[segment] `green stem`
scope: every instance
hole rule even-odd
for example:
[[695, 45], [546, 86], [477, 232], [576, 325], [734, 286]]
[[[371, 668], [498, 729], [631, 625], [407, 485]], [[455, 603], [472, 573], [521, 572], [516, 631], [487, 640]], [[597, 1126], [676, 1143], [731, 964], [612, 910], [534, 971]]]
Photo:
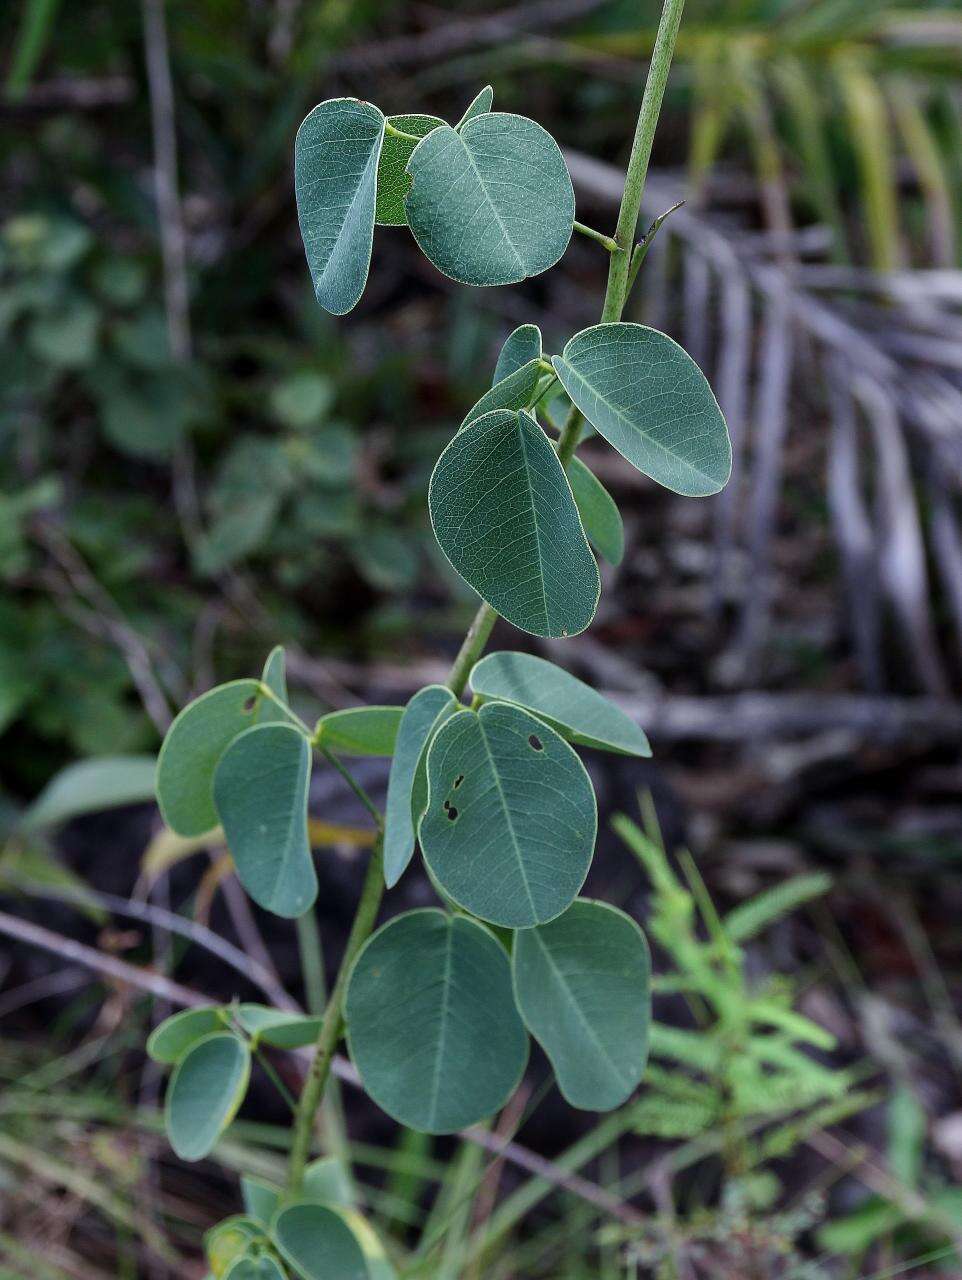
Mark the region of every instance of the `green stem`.
[[574, 230], [585, 236], [594, 240], [600, 244], [610, 252], [618, 251], [619, 245], [612, 237], [606, 235], [587, 225], [575, 220], [573, 224]]
[[483, 651], [499, 614], [486, 602], [481, 604], [470, 626], [449, 674], [447, 686], [459, 698], [463, 692], [471, 669]]
[[654, 45], [650, 66], [634, 136], [626, 174], [626, 180], [615, 233], [618, 251], [612, 254], [602, 317], [602, 323], [620, 320], [626, 299], [631, 250], [636, 232], [655, 130], [657, 125], [685, 0], [665, 0]]
[[337, 1045], [342, 1034], [344, 994], [354, 960], [373, 929], [384, 891], [382, 842], [379, 836], [372, 852], [357, 909], [336, 981], [326, 1008], [312, 1063], [297, 1105], [292, 1146], [288, 1171], [288, 1190], [296, 1195], [301, 1188], [313, 1137], [315, 1115], [321, 1103]]
[[347, 783], [358, 799], [371, 816], [379, 830], [383, 830], [383, 818], [380, 812], [365, 790], [334, 753], [317, 743], [315, 738], [315, 747], [328, 763], [332, 765]]

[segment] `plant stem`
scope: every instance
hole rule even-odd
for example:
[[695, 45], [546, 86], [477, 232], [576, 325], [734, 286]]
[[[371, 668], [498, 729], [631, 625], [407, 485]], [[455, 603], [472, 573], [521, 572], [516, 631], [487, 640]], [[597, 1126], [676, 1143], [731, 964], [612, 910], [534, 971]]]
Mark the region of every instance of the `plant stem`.
[[573, 225], [574, 230], [585, 236], [594, 240], [600, 244], [610, 252], [618, 251], [619, 245], [612, 237], [606, 235], [587, 225], [575, 220]]
[[685, 0], [665, 0], [653, 49], [650, 66], [634, 136], [626, 174], [626, 180], [614, 238], [620, 248], [612, 254], [601, 323], [620, 320], [626, 299], [631, 250], [636, 232], [655, 130], [657, 125]]
[[383, 819], [380, 812], [365, 790], [335, 754], [321, 745], [315, 743], [317, 749], [327, 762], [331, 764], [347, 783], [358, 799], [371, 816], [380, 831], [383, 827]]
[[472, 667], [482, 653], [499, 614], [485, 601], [477, 611], [450, 671], [447, 683], [448, 688], [459, 698], [462, 694]]
[[353, 923], [338, 974], [326, 1008], [312, 1063], [297, 1105], [292, 1146], [288, 1172], [288, 1190], [295, 1195], [301, 1188], [312, 1142], [315, 1115], [322, 1100], [333, 1057], [342, 1032], [344, 996], [348, 978], [355, 958], [373, 929], [384, 891], [382, 842], [379, 838], [372, 852]]

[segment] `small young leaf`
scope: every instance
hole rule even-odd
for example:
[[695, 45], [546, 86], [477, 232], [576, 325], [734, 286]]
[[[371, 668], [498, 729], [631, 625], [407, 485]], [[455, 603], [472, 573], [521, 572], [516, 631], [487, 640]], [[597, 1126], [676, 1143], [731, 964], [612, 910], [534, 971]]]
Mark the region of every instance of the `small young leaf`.
[[318, 1016], [298, 1014], [251, 1003], [242, 1003], [237, 1008], [237, 1019], [243, 1029], [258, 1042], [263, 1042], [282, 1049], [293, 1049], [313, 1044], [318, 1036], [322, 1019]]
[[240, 1179], [243, 1202], [246, 1214], [267, 1229], [272, 1221], [283, 1192], [281, 1187], [253, 1176], [245, 1175]]
[[434, 130], [417, 145], [406, 167], [413, 183], [405, 203], [408, 222], [421, 250], [442, 273], [463, 283], [488, 286], [515, 283], [552, 267], [564, 253], [573, 231], [574, 199], [570, 176], [558, 144], [540, 125], [524, 117], [506, 113], [483, 113], [470, 119], [457, 130], [445, 125]]
[[311, 748], [302, 733], [291, 725], [269, 724], [246, 729], [227, 749], [216, 768], [213, 785], [215, 804], [240, 880], [251, 897], [264, 908], [284, 917], [296, 917], [308, 909], [316, 899], [317, 885], [307, 829], [307, 805], [311, 766]]
[[376, 219], [377, 225], [407, 226], [404, 198], [410, 188], [410, 179], [405, 170], [410, 157], [421, 138], [445, 122], [436, 116], [420, 114], [389, 116], [378, 167], [377, 182]]
[[518, 370], [524, 365], [533, 360], [540, 360], [542, 356], [542, 336], [538, 325], [527, 323], [519, 326], [509, 334], [503, 345], [497, 361], [492, 382], [493, 386]]
[[731, 448], [725, 420], [705, 376], [684, 349], [664, 334], [637, 323], [603, 323], [580, 332], [568, 341], [561, 356], [553, 357], [553, 365], [568, 395], [598, 432], [639, 470], [672, 491], [688, 496], [705, 496], [718, 492], [727, 482], [731, 469]]
[[282, 1255], [304, 1280], [370, 1280], [362, 1248], [341, 1215], [334, 1210], [308, 1201], [300, 1201], [281, 1209], [274, 1221], [272, 1235]]
[[407, 704], [400, 723], [388, 782], [384, 840], [384, 874], [387, 887], [391, 888], [398, 882], [413, 854], [416, 834], [412, 811], [412, 796], [418, 763], [437, 726], [456, 705], [456, 699], [450, 690], [440, 685], [431, 685], [417, 692]]
[[394, 754], [396, 740], [404, 708], [399, 706], [367, 706], [332, 712], [321, 717], [317, 726], [317, 744], [335, 753], [353, 756], [390, 756]]
[[172, 1015], [159, 1024], [149, 1036], [146, 1047], [147, 1053], [155, 1062], [171, 1065], [176, 1064], [192, 1045], [212, 1032], [225, 1029], [226, 1025], [222, 1007], [212, 1006], [205, 1008], [186, 1009]]
[[548, 724], [516, 706], [495, 702], [484, 705], [479, 712], [459, 711], [439, 729], [428, 753], [429, 804], [420, 823], [420, 842], [426, 863], [445, 893], [465, 909], [494, 924], [521, 929], [548, 921], [565, 910], [581, 888], [591, 862], [597, 826], [597, 808], [591, 782], [578, 756]]
[[593, 473], [576, 455], [570, 460], [566, 472], [586, 534], [600, 555], [612, 565], [620, 565], [624, 552], [624, 527], [618, 507], [606, 489]]
[[479, 923], [429, 908], [410, 912], [389, 922], [374, 934], [359, 954], [349, 980], [345, 1010], [351, 1056], [372, 1099], [399, 1122], [417, 1130], [436, 1133], [452, 1132], [486, 1117], [502, 1106], [517, 1086], [527, 1059], [527, 1039], [511, 993], [509, 960], [500, 944]]
[[528, 414], [496, 411], [477, 420], [457, 434], [438, 459], [429, 487], [429, 511], [437, 540], [452, 565], [471, 586], [506, 619], [522, 629], [541, 636], [567, 636], [582, 632], [593, 619], [600, 592], [600, 579], [564, 471], [546, 437]]
[[550, 1058], [563, 1096], [574, 1107], [604, 1112], [622, 1104], [640, 1081], [647, 1058], [650, 1011], [650, 966], [647, 944], [637, 924], [624, 913], [604, 903], [578, 899], [557, 920], [537, 928], [520, 931], [515, 938], [512, 960], [515, 993], [524, 1021]]
[[162, 815], [167, 825], [179, 835], [187, 837], [201, 835], [217, 826], [219, 821], [214, 804], [213, 789], [214, 770], [225, 750], [238, 735], [260, 721], [284, 719], [284, 712], [263, 695], [258, 680], [245, 679], [230, 682], [209, 691], [193, 701], [177, 715], [166, 735], [157, 762], [156, 792]]
[[644, 733], [631, 718], [591, 687], [554, 664], [535, 656], [517, 652], [495, 652], [475, 664], [470, 677], [472, 691], [483, 699], [496, 699], [525, 707], [547, 721], [565, 737], [576, 744], [629, 755], [651, 757], [651, 749]]
[[[285, 704], [289, 701], [286, 679], [286, 667], [285, 652], [283, 646], [277, 645], [270, 653], [265, 662], [261, 678], [263, 683]], [[266, 697], [264, 702], [271, 702]]]
[[246, 1044], [230, 1032], [216, 1032], [200, 1040], [189, 1049], [176, 1068], [168, 1088], [165, 1111], [165, 1124], [169, 1140], [176, 1154], [183, 1160], [192, 1161], [201, 1159], [211, 1151], [220, 1135], [233, 1119], [245, 1095], [250, 1076], [250, 1056]]
[[275, 1258], [267, 1254], [242, 1256], [233, 1262], [223, 1276], [223, 1280], [286, 1280], [285, 1272]]
[[303, 1182], [303, 1196], [307, 1199], [341, 1208], [353, 1208], [356, 1202], [356, 1198], [350, 1177], [343, 1161], [334, 1156], [320, 1157], [309, 1164], [305, 1170]]
[[493, 103], [493, 88], [489, 85], [480, 91], [468, 106], [456, 127], [459, 131], [469, 120], [490, 111]]
[[542, 375], [540, 359], [532, 359], [497, 382], [478, 400], [465, 417], [461, 425], [461, 430], [485, 414], [497, 410], [518, 410], [526, 408], [534, 402], [538, 385]]
[[373, 243], [378, 165], [385, 128], [384, 116], [374, 105], [353, 99], [342, 98], [325, 101], [313, 109], [299, 127], [294, 145], [295, 191], [301, 233], [318, 303], [331, 313], [341, 315], [351, 310], [359, 301], [367, 279]]
[[231, 1267], [241, 1259], [249, 1256], [248, 1251], [251, 1245], [263, 1236], [260, 1226], [256, 1221], [244, 1215], [234, 1215], [217, 1224], [204, 1235], [205, 1252], [214, 1277], [222, 1277], [228, 1274]]

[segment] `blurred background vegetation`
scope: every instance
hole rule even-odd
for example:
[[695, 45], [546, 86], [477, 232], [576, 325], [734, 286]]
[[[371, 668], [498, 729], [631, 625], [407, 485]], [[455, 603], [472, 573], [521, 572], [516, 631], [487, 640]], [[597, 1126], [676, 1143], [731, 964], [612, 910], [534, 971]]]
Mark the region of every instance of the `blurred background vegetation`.
[[[688, 844], [696, 858], [667, 863], [653, 834], [623, 828], [646, 872], [608, 832], [592, 890], [634, 911], [660, 945], [662, 1031], [649, 1088], [607, 1127], [592, 1129], [531, 1087], [519, 1140], [585, 1173], [624, 1209], [620, 1216], [508, 1166], [498, 1184], [477, 1148], [400, 1139], [351, 1099], [347, 1117], [371, 1177], [361, 1190], [411, 1274], [455, 1276], [883, 1276], [920, 1257], [915, 1274], [959, 1274], [962, 1036], [958, 1020], [962, 831], [962, 13], [958, 4], [836, 0], [689, 0], [646, 198], [648, 222], [677, 202], [644, 263], [631, 314], [674, 333], [707, 370], [733, 428], [736, 478], [717, 500], [679, 504], [608, 453], [585, 451], [624, 509], [628, 544], [589, 636], [545, 648], [637, 714], [656, 748], [651, 767], [591, 761], [606, 821], [650, 792], [670, 851]], [[301, 994], [294, 940], [239, 905], [226, 858], [164, 844], [146, 807], [77, 820], [57, 835], [51, 816], [24, 826], [23, 807], [71, 760], [151, 755], [174, 710], [213, 682], [252, 672], [280, 640], [306, 713], [367, 700], [399, 701], [446, 669], [474, 605], [436, 550], [426, 518], [426, 483], [439, 449], [489, 381], [499, 343], [517, 322], [536, 319], [551, 351], [596, 314], [604, 251], [579, 241], [554, 272], [511, 290], [462, 289], [434, 273], [402, 230], [378, 229], [372, 283], [352, 316], [335, 322], [314, 305], [297, 230], [290, 171], [293, 131], [316, 100], [346, 93], [455, 120], [481, 84], [493, 83], [496, 106], [539, 118], [566, 148], [583, 221], [609, 228], [659, 10], [647, 0], [528, 0], [500, 9], [365, 0], [17, 1], [0, 10], [0, 709], [1, 888], [18, 914], [228, 999], [237, 985], [197, 949], [170, 948], [160, 925], [86, 896], [82, 913], [50, 899], [95, 891], [175, 911], [251, 946], [263, 931], [283, 982]], [[0, 1275], [200, 1276], [198, 1236], [234, 1199], [230, 1170], [270, 1164], [281, 1120], [270, 1094], [210, 1169], [177, 1171], [156, 1138], [156, 1086], [137, 1051], [150, 1012], [132, 988], [86, 983], [82, 966], [0, 946], [0, 1075]], [[328, 885], [322, 928], [334, 954], [357, 877], [348, 827], [358, 817], [333, 785], [314, 797]], [[795, 874], [807, 888], [751, 928], [718, 915]], [[757, 1047], [752, 1000], [778, 1003], [785, 1045]]]

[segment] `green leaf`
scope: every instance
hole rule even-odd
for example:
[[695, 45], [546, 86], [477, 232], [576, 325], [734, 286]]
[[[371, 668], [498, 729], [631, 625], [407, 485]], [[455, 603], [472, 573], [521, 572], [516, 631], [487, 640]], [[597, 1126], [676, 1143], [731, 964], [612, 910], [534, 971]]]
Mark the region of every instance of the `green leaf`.
[[527, 414], [498, 411], [484, 416], [459, 432], [441, 454], [429, 484], [429, 509], [437, 541], [454, 568], [500, 614], [519, 628], [541, 636], [567, 636], [582, 632], [593, 619], [600, 593], [600, 579], [563, 468], [544, 434]]
[[212, 1150], [220, 1135], [233, 1119], [246, 1093], [250, 1072], [250, 1055], [246, 1044], [230, 1032], [218, 1032], [197, 1041], [179, 1062], [168, 1087], [165, 1111], [165, 1125], [171, 1146], [181, 1159], [191, 1161], [202, 1159]]
[[505, 113], [481, 113], [468, 120], [456, 130], [446, 124], [432, 131], [416, 146], [406, 169], [414, 181], [405, 203], [409, 225], [422, 251], [443, 274], [464, 284], [495, 285], [515, 283], [550, 268], [564, 253], [573, 230], [574, 198], [570, 176], [557, 142], [539, 125], [523, 116]]
[[91, 365], [95, 358], [100, 320], [98, 309], [84, 299], [68, 303], [55, 312], [37, 317], [28, 330], [27, 341], [33, 353], [42, 360], [58, 368], [76, 369]]
[[595, 1111], [610, 1110], [624, 1102], [640, 1081], [647, 1058], [650, 1015], [650, 964], [647, 945], [639, 926], [626, 914], [600, 901], [576, 900], [562, 916], [548, 924], [516, 934], [512, 958], [515, 995], [522, 1017], [551, 1060], [562, 1094], [572, 1106]]
[[330, 379], [310, 370], [303, 370], [289, 375], [277, 384], [271, 392], [269, 402], [271, 411], [278, 420], [292, 430], [301, 431], [316, 427], [322, 422], [336, 395], [335, 389]]
[[518, 327], [510, 333], [503, 345], [497, 361], [492, 382], [492, 387], [532, 360], [540, 360], [542, 356], [542, 336], [539, 327], [534, 324], [526, 323]]
[[391, 1116], [413, 1129], [435, 1133], [452, 1132], [487, 1117], [505, 1103], [519, 1083], [527, 1059], [527, 1038], [513, 1002], [508, 959], [502, 947], [483, 926], [462, 916], [450, 916], [434, 908], [406, 913], [380, 928], [359, 953], [348, 983], [345, 1010], [350, 1052], [370, 1096]]
[[219, 824], [213, 796], [214, 771], [225, 750], [238, 735], [259, 721], [284, 719], [284, 712], [264, 697], [258, 680], [242, 679], [219, 686], [194, 700], [178, 714], [167, 733], [157, 761], [156, 792], [164, 822], [178, 834], [186, 837], [202, 835]]
[[412, 796], [418, 764], [436, 729], [456, 706], [457, 700], [449, 689], [440, 685], [431, 685], [415, 693], [405, 708], [399, 727], [388, 783], [385, 817], [384, 850], [384, 874], [387, 887], [392, 888], [399, 880], [413, 855], [416, 834], [412, 809]]
[[361, 298], [369, 270], [374, 231], [378, 164], [384, 135], [384, 116], [374, 105], [342, 97], [326, 101], [314, 108], [299, 127], [294, 146], [295, 189], [300, 229], [318, 303], [334, 315], [350, 311]]
[[466, 416], [461, 425], [461, 430], [485, 414], [497, 410], [518, 410], [526, 408], [534, 402], [538, 385], [541, 377], [541, 366], [540, 359], [532, 359], [497, 382], [479, 399]]
[[134, 755], [96, 758], [72, 764], [58, 772], [20, 818], [19, 829], [24, 832], [34, 832], [60, 824], [77, 816], [131, 804], [154, 801], [158, 761], [152, 755]]
[[425, 860], [445, 893], [464, 908], [490, 923], [522, 929], [548, 921], [565, 910], [580, 890], [590, 865], [597, 828], [597, 808], [590, 780], [578, 756], [549, 725], [517, 707], [495, 702], [483, 706], [479, 713], [460, 711], [438, 730], [428, 754], [429, 803], [420, 825], [420, 841]]
[[217, 1224], [205, 1234], [204, 1241], [205, 1250], [213, 1275], [219, 1277], [225, 1276], [232, 1265], [243, 1257], [247, 1257], [250, 1246], [263, 1235], [258, 1223], [242, 1215], [234, 1215]]
[[731, 469], [731, 447], [724, 418], [705, 376], [686, 352], [667, 335], [639, 324], [620, 322], [597, 325], [575, 335], [566, 345], [561, 356], [553, 357], [553, 365], [568, 395], [598, 432], [639, 470], [669, 489], [687, 496], [705, 496], [718, 492], [727, 482]]
[[468, 106], [456, 127], [459, 131], [469, 120], [490, 111], [493, 103], [493, 88], [489, 85], [480, 91]]
[[470, 675], [471, 688], [479, 697], [504, 701], [525, 707], [544, 719], [566, 738], [579, 745], [649, 758], [651, 749], [644, 733], [631, 718], [591, 687], [554, 664], [538, 657], [518, 652], [498, 652], [489, 655], [476, 664]]
[[239, 878], [256, 903], [280, 916], [294, 918], [312, 906], [318, 892], [307, 827], [307, 806], [311, 767], [311, 746], [299, 730], [287, 724], [261, 724], [245, 731], [230, 744], [216, 767], [213, 787], [215, 804]]
[[334, 1210], [308, 1201], [301, 1201], [282, 1209], [274, 1221], [272, 1235], [282, 1255], [304, 1280], [369, 1280], [369, 1273], [362, 1249], [341, 1215]]
[[370, 706], [345, 709], [329, 713], [321, 717], [317, 724], [316, 739], [318, 745], [335, 753], [353, 756], [392, 756], [404, 708], [399, 706]]
[[616, 566], [620, 564], [624, 553], [624, 527], [618, 507], [604, 486], [583, 462], [576, 456], [570, 460], [566, 472], [586, 534], [597, 551], [611, 564]]
[[[288, 703], [289, 699], [286, 680], [286, 660], [284, 647], [279, 645], [272, 649], [265, 662], [261, 677], [262, 683], [284, 703]], [[272, 706], [271, 700], [265, 698], [260, 709], [262, 711]]]
[[414, 114], [387, 117], [388, 128], [385, 133], [379, 161], [377, 179], [376, 222], [380, 225], [407, 226], [404, 199], [412, 183], [405, 170], [411, 155], [420, 139], [445, 122], [434, 115]]
[[237, 1006], [237, 1019], [243, 1029], [257, 1042], [263, 1042], [279, 1048], [288, 1049], [303, 1047], [314, 1043], [319, 1033], [322, 1019], [318, 1016], [298, 1014], [251, 1003], [243, 1003]]
[[320, 1157], [309, 1164], [305, 1170], [303, 1182], [303, 1194], [305, 1198], [342, 1208], [352, 1208], [355, 1203], [355, 1195], [351, 1180], [343, 1161], [334, 1156]]
[[240, 1180], [243, 1203], [246, 1214], [267, 1229], [270, 1225], [283, 1192], [281, 1187], [256, 1177], [244, 1175]]
[[286, 1280], [285, 1273], [283, 1269], [276, 1259], [267, 1254], [243, 1256], [232, 1263], [224, 1274], [224, 1280]]
[[146, 1047], [148, 1054], [155, 1062], [174, 1065], [192, 1045], [212, 1032], [225, 1029], [225, 1019], [220, 1006], [183, 1010], [168, 1017], [155, 1028], [148, 1039]]

